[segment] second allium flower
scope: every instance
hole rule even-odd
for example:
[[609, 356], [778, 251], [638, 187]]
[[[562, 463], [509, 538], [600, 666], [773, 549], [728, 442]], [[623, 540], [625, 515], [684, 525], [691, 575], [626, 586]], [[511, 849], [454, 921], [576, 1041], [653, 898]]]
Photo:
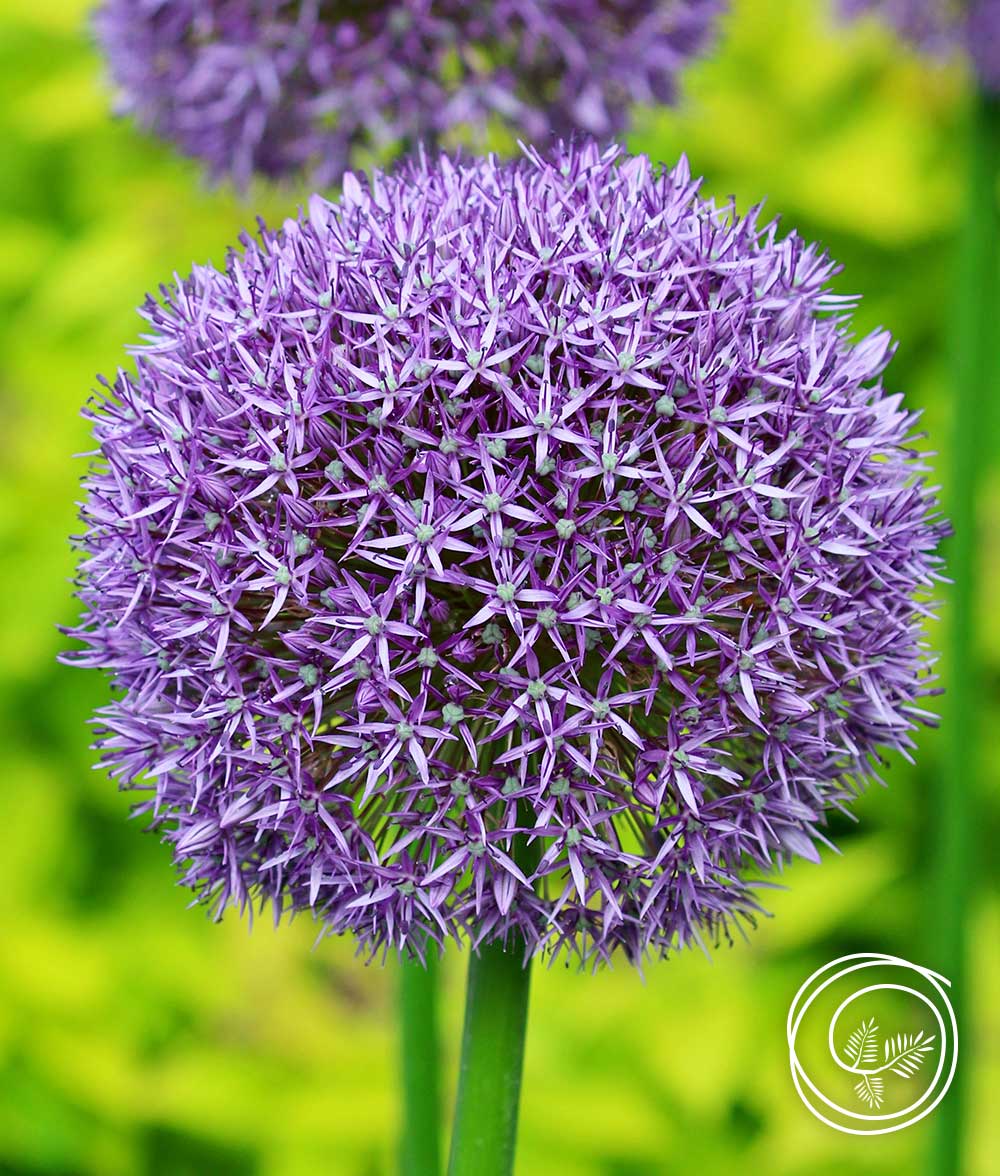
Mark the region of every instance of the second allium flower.
[[684, 163], [661, 174], [645, 159], [581, 146], [507, 165], [439, 159], [365, 181], [349, 176], [339, 203], [313, 197], [305, 214], [233, 253], [223, 271], [203, 266], [143, 310], [150, 327], [133, 375], [122, 372], [91, 412], [100, 460], [86, 484], [80, 663], [110, 669], [118, 695], [102, 716], [104, 760], [123, 784], [150, 792], [142, 806], [172, 845], [185, 881], [218, 909], [260, 898], [281, 911], [310, 908], [330, 931], [418, 949], [466, 932], [480, 942], [518, 933], [531, 951], [569, 949], [600, 959], [620, 948], [631, 958], [723, 933], [756, 908], [742, 873], [799, 855], [814, 859], [827, 809], [848, 803], [882, 748], [908, 747], [930, 668], [920, 635], [941, 527], [909, 440], [915, 419], [879, 380], [892, 348], [886, 333], [852, 339], [847, 300], [827, 292], [833, 265], [813, 246], [701, 199]]
[[94, 23], [122, 109], [187, 153], [203, 160], [216, 178], [231, 176], [244, 185], [254, 172], [280, 177], [307, 168], [316, 184], [338, 183], [354, 151], [384, 152], [436, 142], [458, 125], [483, 127], [493, 119], [534, 142], [579, 131], [604, 136], [624, 129], [629, 105], [673, 100], [678, 69], [707, 46], [725, 0], [508, 0], [474, 4], [459, 0], [418, 0], [360, 4], [305, 0], [104, 0]]

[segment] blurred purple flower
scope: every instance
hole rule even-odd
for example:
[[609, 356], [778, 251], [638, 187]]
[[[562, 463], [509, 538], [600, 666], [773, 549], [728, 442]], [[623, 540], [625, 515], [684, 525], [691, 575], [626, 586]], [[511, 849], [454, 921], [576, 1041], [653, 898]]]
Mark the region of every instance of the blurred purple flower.
[[840, 0], [844, 14], [851, 18], [867, 13], [876, 13], [893, 25], [904, 37], [927, 52], [943, 54], [960, 50], [969, 54], [981, 84], [988, 90], [1000, 90], [1000, 0]]
[[909, 439], [915, 418], [879, 381], [892, 347], [884, 331], [853, 341], [846, 299], [826, 290], [833, 266], [815, 247], [700, 199], [685, 162], [660, 174], [644, 159], [582, 145], [510, 164], [420, 160], [396, 175], [346, 176], [340, 203], [313, 197], [305, 214], [233, 252], [223, 273], [205, 266], [143, 308], [151, 332], [89, 414], [101, 457], [86, 482], [78, 664], [110, 669], [118, 696], [101, 714], [103, 761], [122, 785], [150, 791], [140, 808], [172, 844], [185, 881], [220, 911], [258, 899], [281, 912], [310, 907], [329, 931], [417, 949], [466, 931], [477, 942], [519, 930], [532, 951], [572, 949], [585, 958], [630, 957], [722, 935], [758, 909], [741, 873], [799, 855], [815, 860], [826, 810], [844, 805], [863, 783], [880, 748], [909, 749], [932, 662], [920, 639], [942, 526]]
[[725, 0], [503, 0], [493, 3], [418, 0], [365, 5], [302, 0], [105, 0], [94, 21], [124, 112], [207, 164], [214, 177], [232, 176], [242, 186], [254, 171], [277, 177], [306, 168], [317, 185], [338, 182], [357, 148], [383, 153], [422, 141], [432, 144], [460, 123], [484, 126], [494, 117], [532, 141], [582, 131], [605, 137], [624, 129], [630, 104], [672, 101], [678, 69], [706, 47]]

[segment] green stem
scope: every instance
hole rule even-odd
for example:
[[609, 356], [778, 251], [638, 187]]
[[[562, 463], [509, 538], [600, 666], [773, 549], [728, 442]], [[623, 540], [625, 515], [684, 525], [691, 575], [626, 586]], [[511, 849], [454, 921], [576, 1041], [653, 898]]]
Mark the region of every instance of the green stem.
[[496, 942], [483, 946], [478, 953], [470, 953], [466, 1008], [457, 1100], [448, 1176], [510, 1176], [513, 1167], [531, 971], [523, 961], [523, 943], [513, 941], [506, 945]]
[[404, 1176], [437, 1176], [441, 1166], [439, 1130], [440, 1106], [438, 1070], [437, 983], [438, 960], [432, 945], [427, 949], [426, 968], [417, 960], [405, 959], [400, 962], [399, 1001], [402, 1047], [403, 1119], [401, 1154], [401, 1170]]
[[[981, 549], [977, 512], [986, 454], [982, 445], [995, 418], [997, 324], [1000, 320], [1000, 285], [998, 281], [997, 175], [1000, 162], [1000, 100], [981, 93], [975, 98], [969, 155], [968, 198], [958, 262], [954, 333], [955, 382], [950, 495], [945, 505], [954, 530], [945, 561], [952, 580], [948, 688], [945, 698], [945, 758], [940, 790], [934, 807], [936, 856], [931, 875], [930, 911], [935, 965], [952, 981], [951, 996], [961, 1030], [968, 999], [967, 932], [975, 866], [974, 824], [980, 757], [977, 715], [982, 685], [976, 626], [979, 591], [979, 554]], [[965, 1105], [963, 1067], [960, 1063], [951, 1091], [935, 1115], [930, 1169], [937, 1176], [957, 1176], [963, 1169], [962, 1144]]]

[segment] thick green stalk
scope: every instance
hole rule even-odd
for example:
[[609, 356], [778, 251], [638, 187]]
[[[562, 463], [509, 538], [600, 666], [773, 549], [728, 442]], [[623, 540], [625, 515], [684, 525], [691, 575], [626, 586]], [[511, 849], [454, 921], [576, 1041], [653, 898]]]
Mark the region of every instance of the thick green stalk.
[[401, 1149], [401, 1169], [404, 1176], [438, 1176], [441, 1164], [440, 1143], [440, 1099], [438, 1069], [437, 983], [438, 959], [432, 948], [427, 951], [426, 969], [418, 960], [401, 960], [399, 979], [399, 1007], [402, 1047], [403, 1119]]
[[524, 943], [513, 941], [507, 944], [494, 943], [483, 946], [478, 954], [470, 953], [466, 1008], [457, 1100], [448, 1176], [510, 1176], [513, 1169], [531, 971], [523, 961]]
[[[930, 904], [933, 962], [952, 982], [951, 995], [962, 1032], [963, 1011], [969, 1008], [967, 955], [968, 919], [976, 862], [974, 826], [980, 755], [977, 714], [982, 686], [976, 619], [979, 597], [979, 506], [983, 467], [989, 455], [983, 444], [996, 420], [998, 327], [1000, 323], [1000, 284], [998, 280], [997, 178], [1000, 161], [1000, 100], [979, 93], [973, 111], [969, 150], [968, 200], [958, 262], [954, 332], [953, 434], [950, 467], [950, 492], [944, 505], [955, 530], [946, 555], [948, 573], [953, 581], [949, 608], [950, 636], [945, 703], [945, 762], [934, 810], [935, 859], [931, 875]], [[934, 1141], [931, 1151], [931, 1169], [935, 1176], [958, 1176], [963, 1169], [964, 1075], [968, 1070], [960, 1062], [951, 1091], [934, 1116]]]

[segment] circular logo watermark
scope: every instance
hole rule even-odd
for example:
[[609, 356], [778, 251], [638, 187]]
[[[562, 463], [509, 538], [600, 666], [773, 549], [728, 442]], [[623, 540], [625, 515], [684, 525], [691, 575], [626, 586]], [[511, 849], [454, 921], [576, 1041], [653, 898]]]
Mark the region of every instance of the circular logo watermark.
[[813, 973], [798, 990], [790, 1006], [787, 1022], [787, 1037], [792, 1078], [800, 1098], [815, 1117], [836, 1130], [855, 1135], [889, 1134], [911, 1126], [932, 1112], [946, 1094], [953, 1079], [958, 1061], [958, 1031], [954, 1011], [946, 990], [951, 984], [945, 977], [896, 956], [878, 953], [860, 953], [837, 958]]

